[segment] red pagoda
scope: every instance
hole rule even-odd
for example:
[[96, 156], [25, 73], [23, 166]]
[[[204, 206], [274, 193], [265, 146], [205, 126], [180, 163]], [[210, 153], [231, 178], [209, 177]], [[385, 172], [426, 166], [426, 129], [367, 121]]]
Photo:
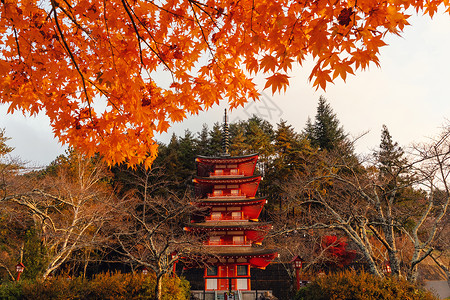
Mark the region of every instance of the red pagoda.
[[199, 156], [196, 158], [197, 174], [193, 179], [197, 198], [196, 205], [205, 208], [208, 212], [202, 220], [194, 220], [185, 230], [205, 236], [205, 245], [208, 255], [206, 261], [207, 266], [204, 271], [205, 290], [219, 290], [223, 291], [240, 290], [250, 290], [251, 267], [264, 268], [277, 256], [276, 250], [264, 248], [261, 244], [266, 234], [272, 228], [269, 223], [259, 222], [258, 219], [263, 207], [267, 202], [264, 197], [256, 197], [258, 186], [261, 180], [261, 176], [254, 175], [258, 155], [254, 154], [242, 156], [230, 156], [228, 152], [229, 144], [226, 111], [223, 129], [223, 154], [216, 157]]

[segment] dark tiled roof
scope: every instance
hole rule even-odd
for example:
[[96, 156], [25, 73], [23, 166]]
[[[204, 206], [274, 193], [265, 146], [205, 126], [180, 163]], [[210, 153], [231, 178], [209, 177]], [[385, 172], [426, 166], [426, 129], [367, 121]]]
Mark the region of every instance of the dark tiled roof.
[[229, 176], [222, 176], [208, 177], [204, 177], [194, 176], [194, 180], [196, 180], [200, 183], [211, 183], [215, 184], [223, 182], [230, 183], [239, 183], [252, 182], [257, 180], [261, 178], [261, 176], [257, 175], [253, 175], [251, 176], [235, 176], [237, 177]]
[[272, 249], [259, 246], [249, 246], [245, 247], [239, 246], [241, 247], [235, 246], [208, 246], [204, 248], [209, 255], [228, 256], [262, 256], [267, 255], [276, 254], [276, 249]]
[[214, 197], [216, 198], [198, 199], [197, 198], [196, 203], [202, 204], [231, 203], [235, 204], [236, 203], [240, 203], [244, 205], [247, 204], [251, 204], [254, 202], [256, 203], [266, 199], [266, 197], [250, 198], [240, 197], [242, 198], [237, 198], [228, 197], [230, 198], [224, 197]]
[[258, 153], [254, 153], [252, 154], [240, 156], [218, 156], [214, 157], [208, 156], [197, 156], [197, 158], [206, 161], [222, 161], [220, 162], [226, 161], [233, 162], [237, 160], [241, 160], [252, 159], [259, 155]]
[[243, 220], [235, 221], [225, 221], [219, 220], [221, 221], [214, 221], [198, 223], [192, 223], [187, 226], [187, 227], [194, 228], [209, 229], [230, 228], [235, 228], [239, 230], [258, 227], [264, 227], [271, 226], [271, 224], [266, 222], [262, 222], [242, 221]]

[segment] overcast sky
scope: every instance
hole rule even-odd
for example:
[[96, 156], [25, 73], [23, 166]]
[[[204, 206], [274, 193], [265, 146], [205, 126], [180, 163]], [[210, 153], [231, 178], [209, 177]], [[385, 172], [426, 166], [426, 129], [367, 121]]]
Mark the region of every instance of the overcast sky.
[[[369, 69], [363, 72], [357, 72], [355, 76], [349, 76], [346, 83], [339, 79], [325, 91], [320, 90], [316, 91], [307, 80], [313, 64], [306, 64], [293, 70], [289, 87], [286, 93], [271, 95], [270, 91], [266, 90], [261, 101], [249, 103], [244, 107], [231, 112], [230, 121], [245, 119], [254, 114], [266, 119], [275, 125], [281, 119], [285, 120], [300, 132], [304, 127], [308, 117], [314, 118], [318, 99], [322, 95], [328, 100], [344, 128], [351, 136], [357, 136], [364, 132], [370, 132], [357, 142], [356, 150], [360, 153], [371, 152], [379, 143], [382, 124], [386, 124], [394, 140], [404, 147], [414, 142], [422, 142], [438, 134], [449, 118], [450, 104], [450, 15], [438, 14], [432, 20], [428, 17], [414, 16], [410, 19], [411, 26], [407, 27], [402, 37], [390, 36], [386, 41], [389, 45], [382, 48], [380, 60], [381, 68], [371, 65]], [[3, 105], [0, 109], [0, 128], [5, 128], [7, 136], [12, 138], [7, 144], [16, 148], [12, 154], [34, 165], [46, 165], [65, 151], [54, 138], [47, 117], [26, 118], [19, 114], [6, 115], [7, 107]], [[210, 127], [217, 121], [222, 122], [223, 109], [227, 107], [225, 103], [223, 105], [189, 118], [183, 122], [175, 124], [166, 134], [158, 138], [166, 143], [172, 134], [183, 135], [185, 129], [189, 129], [193, 132], [199, 131], [205, 122]], [[262, 88], [264, 84], [262, 76], [258, 83]]]

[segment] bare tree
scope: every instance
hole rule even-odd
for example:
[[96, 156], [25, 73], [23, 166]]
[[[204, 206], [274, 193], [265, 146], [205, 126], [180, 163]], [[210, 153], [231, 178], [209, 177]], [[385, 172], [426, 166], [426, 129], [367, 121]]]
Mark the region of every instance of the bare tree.
[[[412, 162], [401, 161], [403, 165], [391, 169], [389, 175], [370, 160], [363, 163], [343, 157], [335, 153], [322, 153], [321, 162], [309, 166], [302, 174], [298, 173], [284, 187], [285, 196], [290, 207], [301, 212], [297, 217], [284, 225], [283, 231], [319, 229], [338, 230], [344, 233], [356, 246], [373, 274], [382, 276], [384, 263], [389, 262], [393, 274], [398, 276], [402, 274], [401, 265], [406, 266], [407, 278], [411, 281], [417, 280], [417, 265], [434, 250], [433, 243], [444, 225], [443, 221], [448, 209], [449, 200], [448, 179], [450, 169], [448, 164], [450, 140], [447, 133], [426, 147], [416, 148]], [[399, 242], [406, 243], [406, 247], [398, 247]], [[409, 239], [409, 243], [405, 242], [405, 237]]]
[[[417, 265], [426, 257], [436, 250], [443, 250], [435, 248], [439, 241], [442, 242], [448, 246], [449, 222], [448, 211], [450, 200], [450, 128], [447, 128], [443, 134], [428, 145], [417, 146], [414, 148], [418, 161], [414, 168], [421, 179], [420, 183], [426, 194], [421, 215], [416, 220], [415, 226], [410, 231], [402, 230], [412, 242], [414, 249], [408, 271], [408, 279], [415, 281], [417, 276]], [[431, 257], [447, 274], [448, 281], [450, 281], [449, 271], [444, 265], [437, 260], [436, 255]]]
[[152, 193], [161, 187], [160, 183], [149, 181], [156, 175], [151, 172], [157, 172], [161, 170], [148, 170], [142, 169], [132, 177], [130, 183], [134, 182], [135, 188], [129, 190], [121, 201], [121, 205], [116, 207], [115, 216], [116, 228], [112, 229], [116, 242], [119, 246], [117, 250], [123, 257], [126, 262], [152, 270], [156, 276], [156, 283], [155, 292], [157, 299], [162, 299], [162, 280], [164, 276], [171, 273], [179, 257], [187, 256], [202, 244], [192, 236], [187, 236], [183, 229], [194, 209], [188, 196], [181, 198], [168, 192], [165, 196], [153, 196]]
[[69, 155], [67, 164], [59, 166], [53, 174], [26, 174], [15, 178], [14, 185], [10, 187], [9, 192], [2, 200], [6, 203], [14, 203], [26, 209], [28, 216], [32, 220], [46, 251], [46, 258], [47, 264], [42, 276], [45, 278], [69, 260], [74, 253], [86, 247], [95, 248], [105, 244], [108, 238], [102, 235], [102, 228], [111, 216], [114, 199], [114, 195], [108, 184], [104, 180], [108, 173], [105, 165], [99, 160], [86, 159], [74, 152]]

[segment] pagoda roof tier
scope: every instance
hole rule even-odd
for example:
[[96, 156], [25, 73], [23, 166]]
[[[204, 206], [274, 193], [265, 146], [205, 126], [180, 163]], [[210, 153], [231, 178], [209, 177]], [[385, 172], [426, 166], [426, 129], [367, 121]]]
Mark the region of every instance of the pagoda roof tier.
[[240, 256], [255, 257], [268, 255], [275, 254], [276, 256], [277, 252], [276, 249], [265, 248], [264, 246], [249, 246], [245, 247], [227, 246], [208, 246], [204, 248], [206, 253], [219, 256], [230, 257]]
[[257, 175], [252, 175], [254, 176], [244, 176], [238, 177], [240, 176], [233, 177], [235, 176], [224, 176], [206, 177], [194, 176], [194, 180], [193, 178], [194, 183], [203, 184], [228, 184], [232, 183], [237, 184], [247, 183], [258, 182], [261, 180], [261, 176]]
[[208, 232], [209, 235], [244, 235], [251, 241], [258, 243], [262, 243], [263, 240], [268, 231], [272, 228], [272, 225], [269, 223], [246, 221], [234, 221], [213, 221], [198, 223], [192, 223], [188, 226], [184, 228], [187, 231], [202, 233]]
[[244, 262], [248, 262], [253, 267], [263, 269], [278, 256], [277, 250], [260, 246], [239, 247], [233, 246], [208, 246], [203, 248], [204, 252], [193, 255], [189, 258], [183, 258], [188, 267], [201, 267], [205, 265], [203, 263], [199, 264], [200, 261], [211, 265], [217, 265]]
[[237, 174], [245, 176], [249, 176], [253, 175], [258, 158], [258, 154], [251, 154], [244, 156], [231, 156], [213, 157], [199, 156], [196, 158], [197, 172], [197, 176], [207, 177], [211, 175], [216, 173], [227, 174]]
[[192, 223], [188, 226], [184, 228], [188, 231], [230, 231], [234, 230], [238, 231], [247, 230], [257, 230], [264, 231], [269, 229], [273, 226], [267, 222], [255, 222], [244, 220], [233, 220], [227, 221], [220, 220], [216, 221], [213, 221], [197, 223]]
[[266, 199], [265, 197], [249, 198], [239, 197], [241, 198], [231, 198], [233, 197], [228, 198], [225, 196], [226, 197], [221, 197], [202, 199], [198, 199], [194, 204], [198, 206], [217, 206], [234, 205], [239, 204], [237, 205], [245, 206], [263, 203], [265, 204]]
[[196, 159], [197, 162], [212, 164], [217, 163], [241, 163], [251, 161], [258, 158], [258, 154], [257, 153], [253, 153], [253, 154], [238, 156], [219, 156], [215, 157], [207, 156], [197, 156]]
[[[239, 195], [229, 195], [232, 196], [237, 196], [234, 198], [238, 199], [244, 197], [249, 197], [247, 198], [255, 197], [259, 184], [261, 180], [261, 176], [255, 176], [229, 177], [216, 177], [212, 178], [195, 176], [193, 180], [195, 184], [195, 192], [197, 197], [203, 199], [210, 199], [215, 198], [213, 189], [219, 189], [221, 188], [230, 192], [231, 189], [239, 189]], [[217, 196], [222, 197], [222, 194]]]
[[217, 262], [214, 264], [228, 263], [229, 259], [246, 259], [250, 264], [253, 267], [264, 269], [270, 262], [278, 256], [276, 249], [269, 249], [259, 246], [246, 247], [220, 246], [209, 246], [206, 251], [211, 255], [216, 257]]

